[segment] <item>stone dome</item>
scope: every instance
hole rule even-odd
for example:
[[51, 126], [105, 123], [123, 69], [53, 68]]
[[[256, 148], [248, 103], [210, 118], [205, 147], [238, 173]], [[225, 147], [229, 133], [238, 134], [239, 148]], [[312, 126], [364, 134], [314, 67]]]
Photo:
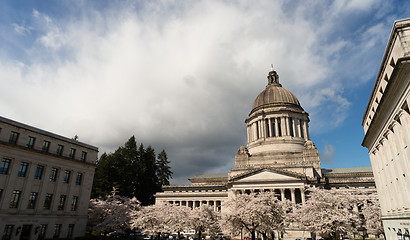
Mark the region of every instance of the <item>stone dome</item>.
[[284, 88], [279, 83], [279, 77], [275, 71], [270, 71], [268, 78], [268, 84], [264, 90], [257, 96], [253, 104], [251, 113], [263, 108], [279, 106], [295, 108], [299, 110], [303, 110], [298, 100], [295, 95], [288, 90]]

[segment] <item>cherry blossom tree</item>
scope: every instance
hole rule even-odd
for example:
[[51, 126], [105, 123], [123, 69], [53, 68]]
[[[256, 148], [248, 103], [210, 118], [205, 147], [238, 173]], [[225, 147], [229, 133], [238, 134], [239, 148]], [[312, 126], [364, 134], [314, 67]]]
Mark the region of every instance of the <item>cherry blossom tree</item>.
[[380, 235], [384, 235], [384, 230], [381, 218], [381, 210], [379, 201], [376, 199], [372, 199], [374, 200], [369, 200], [365, 201], [363, 205], [362, 212], [364, 216], [365, 222], [365, 226], [367, 229], [369, 234], [372, 234], [379, 238]]
[[117, 231], [124, 230], [130, 227], [132, 219], [133, 219], [140, 208], [140, 203], [135, 197], [133, 198], [122, 197], [118, 195], [115, 188], [114, 188], [110, 195], [109, 194], [105, 200], [99, 199], [91, 199], [90, 201], [88, 217], [89, 217], [88, 224], [91, 229], [95, 231], [102, 232], [109, 230], [113, 231], [113, 230]]
[[202, 239], [202, 233], [206, 231], [212, 232], [216, 232], [220, 230], [219, 222], [220, 218], [220, 216], [219, 212], [214, 211], [214, 210], [213, 206], [203, 205], [199, 206], [201, 207], [194, 208], [189, 210], [187, 219], [188, 221], [188, 225], [187, 226], [195, 230], [198, 236], [198, 239]]
[[307, 190], [309, 197], [305, 204], [298, 205], [291, 214], [296, 224], [300, 227], [311, 232], [315, 232], [322, 236], [328, 236], [335, 240], [339, 233], [354, 232], [356, 231], [355, 227], [358, 222], [358, 212], [354, 210], [358, 203], [358, 199], [353, 195], [345, 191], [329, 189], [323, 189], [312, 187]]
[[186, 207], [181, 206], [165, 205], [152, 205], [143, 207], [136, 217], [132, 222], [131, 227], [134, 228], [138, 228], [142, 229], [144, 233], [150, 234], [152, 235], [156, 234], [158, 235], [162, 232], [178, 232], [178, 239], [180, 239], [180, 233], [189, 227], [189, 216], [191, 209]]
[[226, 209], [223, 214], [221, 224], [224, 230], [230, 231], [231, 233], [236, 234], [243, 229], [245, 229], [251, 233], [253, 239], [255, 239], [255, 232], [263, 233], [266, 238], [266, 234], [272, 234], [276, 230], [282, 230], [287, 225], [286, 210], [290, 204], [289, 202], [282, 202], [278, 200], [272, 192], [260, 192], [262, 193], [240, 194], [235, 196], [224, 203], [224, 208]]

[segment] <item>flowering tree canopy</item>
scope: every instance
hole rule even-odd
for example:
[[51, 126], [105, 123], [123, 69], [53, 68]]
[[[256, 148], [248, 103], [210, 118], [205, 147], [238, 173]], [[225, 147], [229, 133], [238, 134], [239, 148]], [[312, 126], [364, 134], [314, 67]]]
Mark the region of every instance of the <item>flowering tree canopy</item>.
[[370, 234], [374, 234], [377, 237], [382, 234], [384, 234], [383, 223], [382, 225], [381, 214], [381, 210], [379, 201], [376, 199], [372, 200], [367, 200], [363, 205], [362, 212], [364, 216], [365, 222], [365, 226]]
[[287, 224], [286, 217], [286, 209], [289, 203], [279, 201], [272, 192], [260, 192], [262, 193], [241, 194], [235, 196], [224, 203], [224, 208], [226, 208], [222, 216], [221, 224], [224, 230], [226, 230], [236, 235], [240, 230], [244, 228], [252, 234], [252, 239], [254, 239], [257, 231], [265, 234], [273, 232], [275, 230], [280, 230]]
[[122, 197], [116, 194], [116, 189], [114, 188], [110, 195], [107, 196], [106, 200], [96, 199], [91, 199], [90, 201], [88, 217], [89, 217], [88, 224], [92, 230], [101, 232], [109, 230], [123, 230], [130, 227], [131, 222], [140, 208], [140, 203], [135, 197], [133, 198]]
[[199, 206], [201, 207], [190, 209], [188, 217], [188, 227], [195, 230], [198, 234], [198, 238], [201, 239], [202, 232], [207, 231], [212, 232], [216, 232], [220, 230], [219, 223], [220, 216], [219, 212], [214, 211], [214, 210], [213, 206], [203, 205]]

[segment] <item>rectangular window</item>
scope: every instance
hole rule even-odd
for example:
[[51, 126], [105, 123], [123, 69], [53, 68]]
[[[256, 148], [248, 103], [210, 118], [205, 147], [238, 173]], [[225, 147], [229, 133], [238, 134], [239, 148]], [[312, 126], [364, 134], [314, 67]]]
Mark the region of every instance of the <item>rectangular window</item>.
[[71, 204], [71, 211], [76, 211], [77, 209], [78, 200], [78, 196], [73, 196]]
[[15, 144], [13, 145], [17, 144], [18, 139], [19, 135], [19, 133], [12, 131], [10, 136], [9, 141], [10, 144]]
[[50, 209], [51, 207], [52, 200], [53, 196], [53, 194], [47, 193], [45, 198], [44, 205], [44, 209]]
[[14, 226], [15, 225], [5, 225], [5, 227], [3, 233], [2, 240], [9, 240], [11, 239]]
[[55, 182], [57, 178], [58, 170], [57, 168], [52, 168], [50, 175], [50, 178], [49, 178], [51, 182]]
[[31, 136], [30, 135], [28, 141], [27, 146], [28, 148], [33, 149], [34, 147], [35, 142], [36, 138]]
[[77, 185], [81, 185], [82, 179], [83, 174], [81, 173], [77, 173], [76, 182], [75, 184]]
[[71, 147], [69, 157], [73, 159], [75, 158], [76, 149], [72, 148]]
[[36, 170], [35, 174], [34, 179], [36, 179], [40, 180], [42, 178], [42, 174], [44, 169], [44, 166], [40, 165], [38, 165], [36, 169]]
[[59, 156], [62, 156], [63, 152], [64, 146], [59, 144], [57, 148], [56, 154]]
[[19, 201], [21, 193], [21, 191], [15, 190], [14, 190], [11, 197], [10, 204], [10, 208], [17, 208], [18, 206]]
[[61, 230], [61, 226], [63, 225], [60, 224], [55, 224], [54, 231], [53, 239], [54, 238], [59, 238]]
[[74, 226], [76, 225], [72, 224], [69, 224], [68, 227], [67, 238], [70, 239], [73, 237]]
[[50, 142], [45, 140], [43, 143], [42, 150], [44, 152], [49, 152]]
[[59, 200], [58, 209], [59, 210], [64, 210], [65, 203], [66, 199], [66, 195], [61, 195]]
[[65, 183], [69, 183], [71, 172], [72, 171], [66, 170], [65, 173], [63, 181]]
[[0, 166], [0, 174], [8, 174], [8, 170], [10, 165], [11, 160], [9, 159], [7, 159], [3, 158], [3, 159]]
[[85, 162], [86, 161], [87, 153], [88, 152], [82, 151], [81, 160], [81, 161]]
[[25, 162], [21, 162], [20, 167], [18, 172], [18, 176], [21, 177], [25, 177], [27, 170], [29, 164]]
[[31, 192], [30, 195], [28, 203], [28, 207], [26, 208], [30, 209], [34, 209], [35, 207], [38, 194], [37, 192]]
[[38, 233], [39, 234], [37, 240], [44, 240], [45, 238], [47, 226], [47, 224], [42, 224], [39, 226]]

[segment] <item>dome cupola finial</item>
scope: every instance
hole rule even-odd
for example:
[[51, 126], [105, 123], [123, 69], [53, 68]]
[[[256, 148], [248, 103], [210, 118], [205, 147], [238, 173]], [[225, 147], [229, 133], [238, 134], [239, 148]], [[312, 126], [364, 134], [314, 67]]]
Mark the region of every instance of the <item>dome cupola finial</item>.
[[279, 82], [279, 76], [275, 70], [274, 72], [273, 65], [272, 63], [271, 65], [271, 72], [270, 70], [268, 77], [267, 75], [268, 81], [268, 85], [272, 84], [276, 85], [281, 86]]

